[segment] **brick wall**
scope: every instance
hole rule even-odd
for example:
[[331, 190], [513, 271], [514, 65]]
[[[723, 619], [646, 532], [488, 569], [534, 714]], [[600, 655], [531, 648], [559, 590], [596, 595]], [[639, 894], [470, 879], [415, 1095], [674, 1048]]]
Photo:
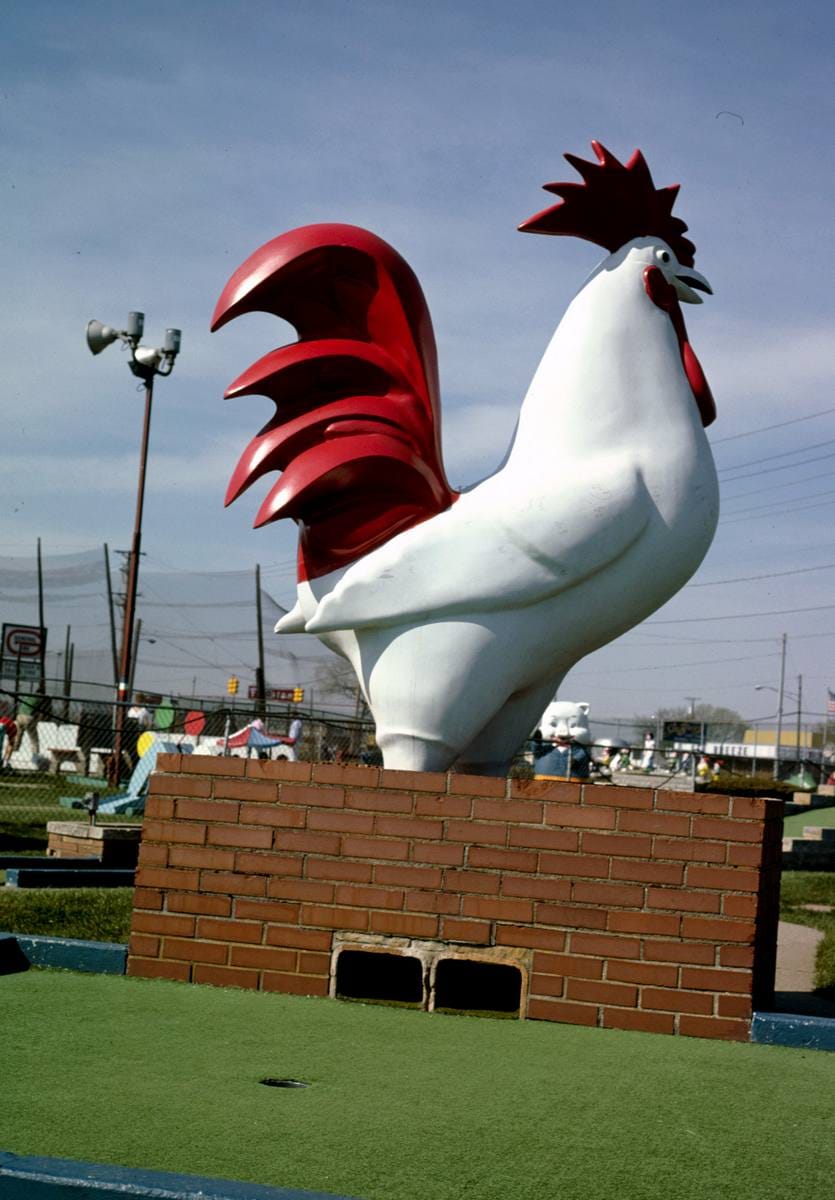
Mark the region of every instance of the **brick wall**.
[[616, 787], [492, 779], [467, 775], [396, 772], [363, 767], [161, 755], [146, 806], [130, 946], [129, 974], [320, 996], [328, 994], [331, 949], [336, 932], [524, 949], [529, 957], [528, 1017], [594, 1026], [747, 1040], [753, 1005], [767, 1005], [773, 984], [782, 801]]

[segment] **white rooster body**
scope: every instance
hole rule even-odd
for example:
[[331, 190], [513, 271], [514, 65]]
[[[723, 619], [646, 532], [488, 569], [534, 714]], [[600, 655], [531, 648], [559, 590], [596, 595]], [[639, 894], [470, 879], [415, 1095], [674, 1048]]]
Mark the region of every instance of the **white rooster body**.
[[693, 289], [710, 290], [702, 276], [678, 260], [671, 241], [646, 233], [618, 246], [591, 276], [561, 321], [529, 388], [507, 460], [493, 476], [344, 565], [300, 579], [297, 607], [276, 626], [280, 632], [311, 632], [351, 662], [375, 720], [386, 767], [423, 770], [466, 769], [487, 774], [503, 772], [568, 671], [580, 658], [642, 621], [677, 591], [697, 568], [712, 540], [718, 514], [717, 478], [703, 426], [711, 417], [709, 392], [684, 335], [677, 300], [700, 301]]

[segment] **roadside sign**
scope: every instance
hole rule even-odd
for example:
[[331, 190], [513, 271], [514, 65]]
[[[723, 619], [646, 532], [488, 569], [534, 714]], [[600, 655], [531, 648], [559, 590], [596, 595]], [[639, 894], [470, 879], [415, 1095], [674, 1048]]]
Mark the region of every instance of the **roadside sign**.
[[24, 626], [13, 623], [4, 623], [2, 627], [2, 642], [0, 646], [0, 676], [24, 679], [34, 679], [40, 675], [46, 644], [47, 629], [33, 626]]
[[[279, 702], [300, 702], [303, 698], [303, 689], [295, 688], [265, 688], [264, 699]], [[256, 685], [249, 685], [247, 694], [249, 699], [258, 699], [258, 693]]]

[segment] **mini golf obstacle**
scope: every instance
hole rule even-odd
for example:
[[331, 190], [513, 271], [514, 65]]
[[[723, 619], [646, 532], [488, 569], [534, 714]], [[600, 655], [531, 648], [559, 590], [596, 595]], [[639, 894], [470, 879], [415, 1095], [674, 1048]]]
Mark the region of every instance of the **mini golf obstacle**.
[[392, 1001], [429, 1009], [492, 1012], [592, 1026], [748, 1040], [753, 1008], [768, 1008], [773, 999], [782, 801], [538, 781], [522, 781], [333, 765], [167, 756], [160, 756], [145, 812], [128, 967], [128, 974], [309, 995]]

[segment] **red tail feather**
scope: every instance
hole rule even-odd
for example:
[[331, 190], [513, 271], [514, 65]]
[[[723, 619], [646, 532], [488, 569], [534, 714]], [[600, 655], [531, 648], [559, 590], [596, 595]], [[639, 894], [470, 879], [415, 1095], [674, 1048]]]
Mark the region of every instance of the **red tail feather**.
[[219, 299], [212, 322], [214, 330], [245, 312], [266, 311], [295, 325], [300, 341], [270, 353], [241, 374], [225, 395], [267, 394], [276, 403], [276, 415], [248, 445], [229, 484], [227, 505], [268, 470], [285, 472], [260, 507], [256, 526], [287, 516], [297, 520], [300, 530], [300, 578], [317, 577], [357, 559], [395, 534], [448, 508], [457, 496], [446, 480], [442, 464], [436, 348], [429, 314], [419, 283], [408, 265], [388, 244], [365, 230], [348, 225], [312, 225], [291, 231], [262, 246], [232, 276]]

